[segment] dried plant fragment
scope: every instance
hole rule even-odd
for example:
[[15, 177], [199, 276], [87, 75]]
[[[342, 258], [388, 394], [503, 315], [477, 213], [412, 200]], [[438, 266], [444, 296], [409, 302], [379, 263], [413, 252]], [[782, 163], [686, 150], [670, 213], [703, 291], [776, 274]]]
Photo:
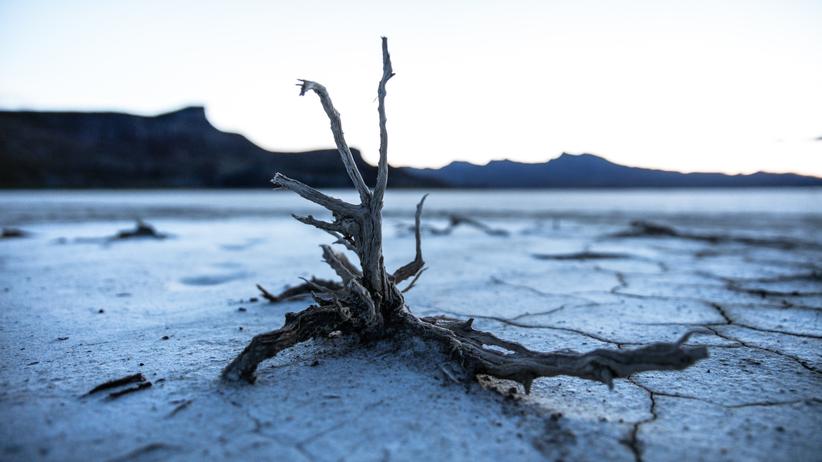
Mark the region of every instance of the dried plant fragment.
[[[410, 262], [390, 273], [384, 266], [382, 250], [382, 209], [388, 174], [385, 100], [387, 82], [394, 76], [386, 38], [382, 38], [383, 74], [378, 86], [378, 104], [380, 143], [377, 182], [372, 190], [365, 184], [343, 135], [342, 123], [326, 88], [317, 82], [300, 79], [300, 95], [316, 93], [331, 123], [331, 129], [345, 169], [360, 199], [358, 204], [345, 202], [277, 172], [272, 181], [275, 186], [292, 191], [309, 201], [328, 209], [332, 213], [333, 221], [321, 221], [310, 216], [294, 218], [304, 223], [326, 231], [358, 258], [359, 265], [352, 264], [344, 253], [322, 246], [324, 260], [341, 280], [333, 287], [310, 283], [315, 304], [298, 313], [288, 313], [281, 329], [255, 336], [245, 348], [222, 372], [224, 380], [254, 382], [256, 368], [263, 361], [292, 346], [311, 339], [328, 337], [333, 334], [356, 335], [365, 341], [401, 335], [416, 336], [441, 346], [473, 378], [480, 374], [518, 381], [528, 391], [535, 378], [562, 375], [579, 377], [612, 385], [613, 379], [629, 377], [633, 373], [652, 370], [681, 370], [708, 356], [706, 348], [684, 346], [689, 334], [672, 343], [657, 343], [632, 350], [597, 350], [581, 353], [567, 351], [547, 352], [532, 351], [517, 343], [501, 339], [492, 334], [473, 329], [472, 320], [462, 321], [445, 317], [417, 318], [407, 307], [399, 283], [411, 280], [404, 290], [410, 289], [425, 268], [421, 247], [421, 217], [425, 196], [418, 204], [415, 217], [415, 258]], [[503, 234], [465, 217], [451, 220], [451, 228], [460, 224], [469, 224], [496, 236]]]

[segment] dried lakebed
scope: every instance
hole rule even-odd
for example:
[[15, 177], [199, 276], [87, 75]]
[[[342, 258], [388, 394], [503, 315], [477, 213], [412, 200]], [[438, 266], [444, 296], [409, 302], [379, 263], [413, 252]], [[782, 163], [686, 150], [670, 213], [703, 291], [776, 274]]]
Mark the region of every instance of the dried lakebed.
[[[167, 239], [100, 240], [132, 225], [126, 222], [15, 223], [27, 236], [0, 241], [0, 460], [115, 460], [119, 461], [228, 459], [329, 460], [413, 460], [437, 458], [460, 460], [821, 460], [822, 402], [822, 230], [818, 217], [787, 215], [778, 220], [729, 218], [704, 213], [698, 217], [671, 215], [656, 221], [676, 231], [672, 234], [629, 225], [638, 215], [600, 219], [576, 217], [542, 221], [524, 217], [481, 221], [509, 235], [491, 235], [470, 226], [457, 226], [447, 236], [425, 235], [423, 243], [428, 269], [406, 299], [415, 314], [472, 317], [478, 327], [537, 350], [619, 348], [676, 338], [688, 330], [701, 329], [688, 343], [709, 346], [711, 357], [682, 372], [646, 372], [616, 382], [615, 388], [567, 377], [536, 380], [531, 395], [510, 392], [511, 383], [490, 383], [503, 393], [453, 383], [446, 358], [424, 346], [383, 342], [363, 348], [343, 338], [301, 345], [262, 365], [254, 386], [225, 385], [218, 380], [220, 371], [255, 334], [281, 326], [286, 312], [305, 308], [307, 300], [267, 304], [253, 286], [258, 282], [273, 292], [300, 282], [297, 276], [332, 277], [317, 251], [328, 236], [287, 218], [236, 217], [212, 221], [163, 218], [149, 220]], [[395, 267], [412, 257], [412, 239], [403, 229], [408, 220], [397, 216], [386, 218], [386, 266]], [[102, 382], [134, 374], [133, 391], [113, 397], [106, 391], [85, 395]], [[427, 221], [440, 229], [448, 224], [446, 216]]]

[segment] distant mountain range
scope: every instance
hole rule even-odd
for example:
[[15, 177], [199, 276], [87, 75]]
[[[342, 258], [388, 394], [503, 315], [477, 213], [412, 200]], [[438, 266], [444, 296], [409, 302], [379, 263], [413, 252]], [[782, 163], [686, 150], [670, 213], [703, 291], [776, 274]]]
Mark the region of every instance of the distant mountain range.
[[[219, 131], [210, 124], [202, 107], [190, 107], [153, 117], [108, 112], [60, 112], [0, 111], [0, 188], [129, 188], [198, 187], [202, 188], [265, 187], [274, 172], [278, 171], [314, 186], [326, 188], [351, 186], [335, 149], [293, 153], [266, 151], [241, 135]], [[623, 166], [591, 154], [563, 155], [547, 162], [531, 164], [504, 160], [478, 165], [465, 162], [454, 162], [440, 169], [391, 168], [389, 180], [390, 187], [522, 188], [741, 187], [788, 186], [822, 186], [822, 178], [760, 172], [748, 175], [728, 175], [717, 173], [684, 173]], [[351, 149], [367, 182], [373, 184], [377, 168], [364, 162], [358, 150]]]
[[779, 174], [760, 172], [747, 175], [729, 175], [718, 173], [685, 173], [624, 166], [591, 154], [573, 155], [564, 153], [557, 158], [543, 163], [521, 163], [508, 160], [492, 161], [485, 165], [477, 165], [465, 162], [454, 162], [440, 169], [410, 169], [414, 175], [447, 183], [452, 186], [466, 188], [630, 188], [737, 187], [802, 186], [822, 186], [822, 178], [789, 174]]

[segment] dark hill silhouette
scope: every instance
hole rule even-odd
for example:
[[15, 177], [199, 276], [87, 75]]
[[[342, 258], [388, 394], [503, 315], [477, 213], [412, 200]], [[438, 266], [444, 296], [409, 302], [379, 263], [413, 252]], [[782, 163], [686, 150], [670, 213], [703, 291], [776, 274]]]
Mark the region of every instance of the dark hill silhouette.
[[760, 172], [748, 175], [727, 175], [719, 173], [684, 173], [624, 166], [590, 154], [573, 155], [564, 153], [559, 157], [544, 163], [521, 163], [508, 160], [492, 161], [485, 165], [477, 165], [466, 162], [454, 162], [440, 169], [412, 169], [415, 175], [443, 181], [454, 187], [475, 188], [612, 188], [645, 187], [662, 188], [675, 187], [748, 187], [787, 186], [822, 186], [822, 179], [792, 174], [776, 174]]
[[[278, 171], [318, 187], [348, 187], [349, 180], [341, 169], [339, 155], [336, 150], [322, 150], [294, 153], [270, 152], [259, 147], [240, 134], [221, 132], [208, 122], [203, 107], [190, 107], [153, 117], [107, 112], [62, 112], [0, 111], [0, 184], [4, 187], [103, 187], [107, 188], [156, 187], [265, 187], [274, 172]], [[435, 185], [437, 180], [415, 178], [403, 170], [392, 168], [389, 180], [392, 187]], [[352, 149], [355, 160], [367, 181], [373, 183], [377, 168], [365, 163], [358, 150]]]
[[[221, 132], [209, 123], [203, 107], [191, 107], [152, 117], [110, 112], [62, 112], [0, 111], [0, 188], [50, 188], [265, 187], [274, 172], [278, 171], [312, 185], [323, 188], [350, 186], [336, 151], [330, 149], [295, 153], [273, 152], [261, 148], [240, 134]], [[727, 175], [716, 173], [682, 173], [623, 166], [590, 154], [574, 155], [564, 154], [545, 163], [530, 164], [504, 160], [491, 162], [483, 166], [462, 162], [454, 162], [440, 169], [391, 168], [390, 187], [536, 188], [711, 187], [821, 186], [822, 179], [789, 174], [756, 173], [751, 175]], [[367, 181], [373, 185], [377, 168], [364, 162], [359, 152], [353, 149], [355, 160]]]

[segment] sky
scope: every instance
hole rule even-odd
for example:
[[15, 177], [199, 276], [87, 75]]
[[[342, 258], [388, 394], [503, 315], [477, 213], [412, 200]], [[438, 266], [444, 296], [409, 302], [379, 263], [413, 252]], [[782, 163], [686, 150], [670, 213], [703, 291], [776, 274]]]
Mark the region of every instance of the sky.
[[334, 146], [327, 119], [316, 97], [298, 97], [297, 77], [324, 83], [338, 108], [349, 145], [360, 148], [368, 161], [376, 162], [379, 139], [376, 91], [381, 72], [380, 36], [387, 36], [396, 75], [388, 84], [389, 163], [397, 166], [437, 167], [459, 159], [482, 164], [497, 158], [540, 163], [564, 153], [593, 153], [627, 165], [686, 171], [750, 173], [758, 170], [822, 175], [822, 0], [679, 0], [409, 1], [405, 2], [310, 0], [268, 1], [84, 1], [0, 0], [0, 109], [107, 110], [153, 115], [189, 105], [205, 105], [209, 120], [220, 130], [239, 132], [267, 149], [286, 151]]

